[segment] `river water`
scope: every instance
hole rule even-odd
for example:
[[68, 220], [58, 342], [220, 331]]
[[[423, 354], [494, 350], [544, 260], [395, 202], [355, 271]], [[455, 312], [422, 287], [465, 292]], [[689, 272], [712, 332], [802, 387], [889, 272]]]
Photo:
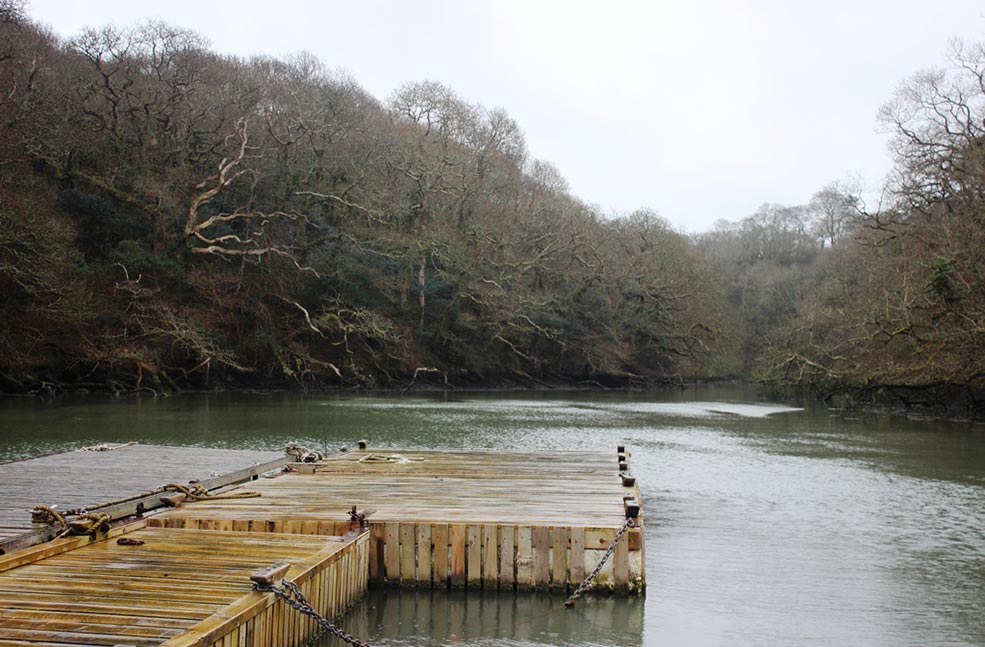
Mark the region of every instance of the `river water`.
[[[613, 449], [618, 443], [629, 446], [647, 517], [647, 594], [644, 599], [594, 598], [565, 612], [562, 596], [426, 592], [374, 592], [351, 612], [343, 626], [375, 645], [516, 646], [799, 645], [985, 645], [985, 425], [913, 420], [883, 413], [847, 417], [820, 407], [797, 409], [758, 401], [753, 392], [738, 387], [713, 387], [658, 394], [575, 393], [367, 396], [256, 394], [185, 395], [171, 398], [89, 399], [48, 404], [18, 400], [0, 400], [0, 462], [112, 440], [278, 450], [289, 440], [329, 450], [365, 437], [375, 448]], [[339, 644], [326, 638], [320, 647]]]

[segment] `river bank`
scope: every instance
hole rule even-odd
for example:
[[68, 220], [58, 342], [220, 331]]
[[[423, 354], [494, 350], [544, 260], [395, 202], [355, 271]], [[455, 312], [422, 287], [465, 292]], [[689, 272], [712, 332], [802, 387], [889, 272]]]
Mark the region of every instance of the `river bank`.
[[454, 382], [447, 380], [445, 375], [430, 371], [407, 379], [406, 383], [380, 386], [324, 384], [311, 386], [290, 384], [267, 387], [236, 383], [228, 383], [201, 389], [157, 389], [147, 386], [129, 389], [114, 389], [102, 384], [64, 385], [54, 389], [38, 388], [24, 392], [0, 391], [0, 399], [70, 400], [75, 398], [128, 397], [136, 396], [169, 397], [181, 395], [228, 394], [262, 395], [273, 394], [341, 395], [350, 394], [390, 396], [409, 394], [478, 393], [495, 394], [606, 392], [649, 395], [678, 391], [691, 391], [711, 386], [736, 387], [757, 395], [758, 399], [770, 399], [800, 406], [818, 404], [843, 413], [885, 413], [920, 418], [960, 421], [985, 421], [985, 395], [962, 385], [933, 385], [923, 386], [889, 385], [839, 386], [824, 391], [793, 385], [783, 385], [733, 377], [684, 378], [677, 376], [666, 378], [644, 378], [640, 376], [599, 376], [595, 379], [536, 378], [526, 374], [495, 380], [466, 379]]

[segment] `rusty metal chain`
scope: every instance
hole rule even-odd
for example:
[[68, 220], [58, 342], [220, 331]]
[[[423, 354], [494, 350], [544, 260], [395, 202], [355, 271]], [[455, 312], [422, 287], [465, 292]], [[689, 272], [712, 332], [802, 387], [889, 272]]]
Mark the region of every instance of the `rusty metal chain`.
[[624, 524], [616, 534], [592, 572], [588, 575], [571, 595], [564, 603], [564, 608], [572, 608], [576, 602], [589, 587], [593, 581], [598, 575], [606, 563], [611, 557], [617, 545], [624, 537], [630, 528], [635, 527], [634, 519], [628, 518]]
[[298, 586], [292, 581], [283, 579], [280, 586], [259, 584], [254, 582], [253, 589], [262, 592], [273, 592], [290, 606], [301, 613], [313, 619], [320, 627], [348, 644], [358, 647], [371, 647], [368, 643], [362, 641], [336, 626], [314, 609], [303, 594]]

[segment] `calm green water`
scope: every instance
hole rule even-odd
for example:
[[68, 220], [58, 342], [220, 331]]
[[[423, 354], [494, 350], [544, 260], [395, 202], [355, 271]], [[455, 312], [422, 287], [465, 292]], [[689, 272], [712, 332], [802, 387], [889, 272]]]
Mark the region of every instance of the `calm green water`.
[[592, 599], [567, 612], [558, 596], [376, 592], [350, 614], [344, 626], [375, 645], [631, 646], [636, 645], [985, 645], [985, 426], [915, 421], [889, 414], [846, 418], [820, 408], [792, 411], [760, 402], [742, 389], [720, 387], [650, 396], [605, 393], [364, 397], [237, 394], [64, 402], [0, 401], [0, 460], [8, 460], [111, 440], [279, 450], [289, 440], [328, 450], [366, 437], [374, 447], [487, 448], [529, 450], [541, 447], [609, 449], [622, 442], [630, 446], [647, 513], [647, 595], [645, 599]]

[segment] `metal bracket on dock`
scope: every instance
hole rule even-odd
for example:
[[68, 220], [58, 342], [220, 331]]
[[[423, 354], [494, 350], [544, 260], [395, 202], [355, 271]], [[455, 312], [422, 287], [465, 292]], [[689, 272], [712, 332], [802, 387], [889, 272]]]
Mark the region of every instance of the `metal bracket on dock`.
[[160, 501], [166, 505], [170, 507], [179, 507], [181, 503], [185, 501], [186, 495], [182, 493], [176, 493], [160, 497]]
[[359, 513], [356, 505], [352, 505], [351, 509], [349, 512], [349, 518], [351, 523], [358, 523], [360, 529], [365, 528], [367, 524], [367, 514], [372, 514], [365, 511]]
[[633, 519], [638, 518], [640, 510], [640, 504], [633, 495], [628, 495], [623, 498], [625, 514], [626, 519]]
[[618, 466], [621, 473], [628, 473], [629, 468], [628, 464], [630, 453], [626, 451], [625, 446], [619, 445], [617, 449]]
[[284, 562], [269, 567], [260, 571], [255, 572], [250, 575], [250, 580], [256, 584], [265, 587], [271, 587], [276, 585], [279, 581], [283, 580], [291, 565], [290, 563]]

